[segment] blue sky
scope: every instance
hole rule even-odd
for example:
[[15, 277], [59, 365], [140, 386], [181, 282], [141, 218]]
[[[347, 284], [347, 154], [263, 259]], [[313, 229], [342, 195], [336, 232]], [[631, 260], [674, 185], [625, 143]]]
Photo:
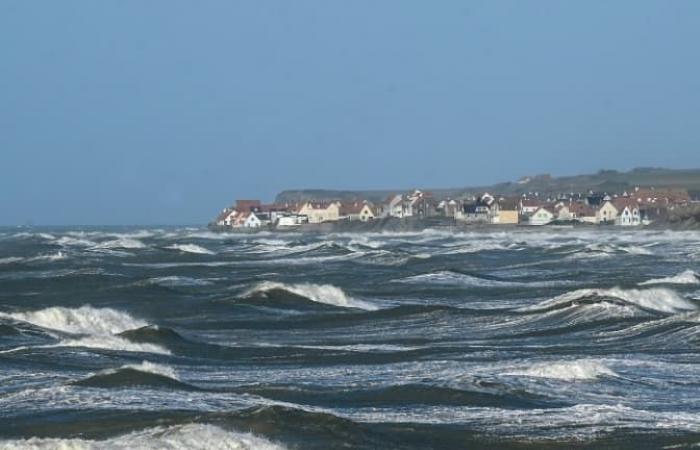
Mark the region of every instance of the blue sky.
[[3, 0], [0, 5], [0, 224], [203, 224], [235, 198], [271, 198], [284, 188], [393, 188], [469, 186], [516, 179], [524, 175], [547, 172], [560, 175], [639, 166], [700, 167], [700, 1], [410, 1], [406, 0], [184, 1], [171, 0], [61, 1]]

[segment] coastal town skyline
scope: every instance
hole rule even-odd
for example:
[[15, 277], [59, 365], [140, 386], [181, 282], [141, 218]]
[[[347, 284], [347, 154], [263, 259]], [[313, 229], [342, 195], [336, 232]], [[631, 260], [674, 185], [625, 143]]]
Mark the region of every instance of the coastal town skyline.
[[[700, 205], [700, 186], [694, 178], [698, 178], [693, 170], [675, 172], [656, 168], [638, 168], [629, 172], [601, 171], [594, 175], [554, 178], [548, 174], [522, 177], [514, 183], [503, 183], [490, 186], [488, 191], [478, 192], [480, 188], [444, 189], [436, 192], [418, 189], [406, 191], [355, 191], [311, 190], [287, 191], [280, 193], [273, 203], [265, 203], [258, 199], [238, 200], [223, 209], [209, 225], [213, 230], [224, 231], [252, 232], [264, 230], [277, 231], [348, 231], [348, 223], [366, 223], [369, 227], [353, 227], [352, 231], [381, 231], [387, 229], [416, 229], [479, 225], [573, 226], [578, 225], [600, 225], [639, 226], [680, 221], [677, 216], [691, 217]], [[683, 186], [684, 175], [689, 181]]]

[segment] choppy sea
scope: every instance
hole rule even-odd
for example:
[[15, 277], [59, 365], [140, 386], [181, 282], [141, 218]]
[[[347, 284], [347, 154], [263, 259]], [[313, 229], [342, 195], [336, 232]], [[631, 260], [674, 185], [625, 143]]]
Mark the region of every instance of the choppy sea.
[[611, 229], [539, 229], [459, 233], [441, 232], [357, 234], [220, 234], [197, 228], [84, 228], [0, 229], [0, 449], [31, 448], [314, 449], [585, 448], [689, 448], [700, 443], [700, 233]]

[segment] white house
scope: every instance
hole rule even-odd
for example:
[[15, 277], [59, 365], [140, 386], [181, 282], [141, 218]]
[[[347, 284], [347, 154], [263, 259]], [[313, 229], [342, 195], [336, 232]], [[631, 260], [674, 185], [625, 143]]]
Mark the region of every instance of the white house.
[[529, 224], [539, 226], [548, 224], [553, 221], [556, 217], [555, 213], [546, 207], [542, 206], [535, 211], [529, 218]]
[[221, 214], [217, 217], [216, 225], [221, 226], [227, 226], [231, 227], [238, 212], [237, 210], [228, 208], [223, 210]]
[[621, 198], [615, 199], [614, 203], [618, 213], [615, 222], [616, 225], [625, 226], [637, 226], [642, 224], [640, 209], [637, 201], [633, 199], [621, 197]]
[[308, 223], [308, 217], [304, 215], [294, 214], [288, 214], [284, 215], [278, 215], [277, 217], [276, 226], [279, 228], [292, 228], [297, 227], [304, 223]]

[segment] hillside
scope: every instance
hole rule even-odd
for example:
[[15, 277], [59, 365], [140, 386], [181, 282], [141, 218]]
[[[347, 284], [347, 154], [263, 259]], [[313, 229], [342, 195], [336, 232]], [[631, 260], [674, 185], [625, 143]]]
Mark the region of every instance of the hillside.
[[[475, 186], [455, 188], [424, 189], [431, 192], [438, 198], [458, 198], [486, 191], [502, 195], [518, 195], [528, 192], [538, 192], [544, 195], [574, 192], [584, 192], [590, 189], [601, 192], [620, 192], [632, 189], [636, 186], [672, 187], [688, 189], [695, 198], [700, 194], [700, 169], [687, 169], [637, 168], [627, 172], [620, 172], [612, 170], [604, 170], [594, 174], [558, 177], [553, 177], [548, 174], [525, 177], [516, 182], [506, 182], [485, 186]], [[407, 189], [381, 190], [343, 190], [302, 189], [298, 190], [286, 190], [279, 193], [276, 198], [276, 202], [291, 202], [306, 199], [322, 200], [362, 198], [377, 202], [384, 199], [390, 194], [404, 191]]]

